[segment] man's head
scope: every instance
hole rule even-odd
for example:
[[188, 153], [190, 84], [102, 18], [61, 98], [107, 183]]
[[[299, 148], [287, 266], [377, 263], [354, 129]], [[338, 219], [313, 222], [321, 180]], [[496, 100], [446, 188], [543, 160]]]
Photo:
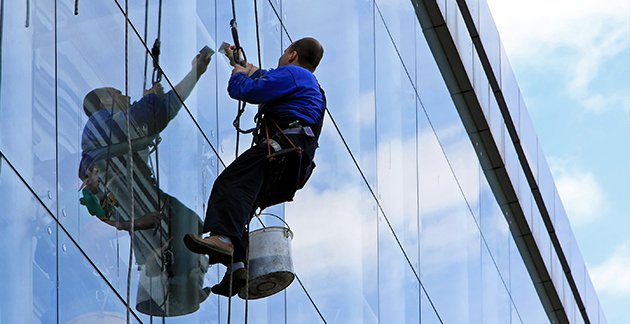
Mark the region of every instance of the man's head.
[[323, 56], [324, 50], [321, 44], [315, 39], [310, 37], [306, 37], [292, 43], [284, 52], [280, 58], [278, 63], [278, 67], [292, 64], [300, 66], [314, 72]]
[[88, 117], [97, 111], [104, 109], [116, 109], [125, 110], [129, 108], [130, 104], [130, 97], [123, 95], [120, 90], [109, 87], [102, 88], [98, 88], [91, 91], [85, 96], [83, 103], [83, 108], [85, 113]]

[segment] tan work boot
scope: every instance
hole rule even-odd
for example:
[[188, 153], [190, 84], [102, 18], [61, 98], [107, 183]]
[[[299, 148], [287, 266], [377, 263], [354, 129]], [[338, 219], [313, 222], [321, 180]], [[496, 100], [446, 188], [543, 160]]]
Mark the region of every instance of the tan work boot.
[[224, 242], [217, 236], [211, 236], [203, 238], [195, 234], [186, 234], [184, 237], [184, 243], [189, 250], [195, 253], [209, 255], [209, 260], [210, 264], [220, 263], [227, 266], [231, 264], [234, 248], [233, 244]]

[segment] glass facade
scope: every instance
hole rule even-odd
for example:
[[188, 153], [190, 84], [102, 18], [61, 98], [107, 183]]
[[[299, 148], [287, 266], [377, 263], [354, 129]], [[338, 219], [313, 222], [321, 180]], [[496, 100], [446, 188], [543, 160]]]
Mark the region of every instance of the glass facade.
[[[591, 323], [600, 323], [598, 302], [557, 194], [485, 1], [466, 1], [468, 9], [453, 0], [429, 1], [390, 0], [304, 1], [235, 1], [241, 42], [251, 63], [272, 69], [285, 48], [294, 40], [309, 35], [321, 40], [326, 52], [316, 75], [327, 94], [328, 108], [313, 177], [291, 202], [265, 210], [284, 218], [293, 232], [292, 260], [297, 280], [280, 293], [258, 300], [227, 299], [209, 293], [209, 288], [218, 282], [226, 269], [208, 265], [207, 257], [191, 253], [182, 245], [183, 234], [199, 231], [212, 185], [220, 171], [251, 144], [248, 136], [237, 136], [232, 124], [238, 105], [225, 91], [232, 68], [226, 58], [217, 53], [191, 92], [172, 96], [173, 113], [159, 126], [154, 126], [161, 117], [150, 116], [146, 125], [127, 125], [125, 112], [111, 109], [115, 122], [91, 140], [108, 142], [107, 150], [100, 151], [97, 176], [82, 168], [91, 142], [86, 106], [91, 90], [110, 87], [138, 104], [156, 77], [150, 53], [158, 34], [161, 42], [159, 66], [163, 74], [161, 84], [167, 93], [185, 80], [193, 59], [204, 44], [217, 51], [223, 41], [232, 42], [229, 25], [233, 9], [228, 1], [204, 0], [166, 1], [6, 1], [0, 0], [0, 250], [5, 259], [0, 268], [0, 323], [75, 323], [116, 322], [223, 323], [227, 321], [262, 323], [541, 323], [553, 318], [541, 285], [554, 285], [570, 322], [585, 322], [569, 284], [576, 282]], [[441, 16], [456, 46], [499, 152], [537, 245], [552, 278], [538, 282], [519, 237], [515, 237], [504, 205], [481, 162], [480, 152], [456, 105], [459, 97], [447, 85], [438, 56], [421, 23], [433, 14]], [[115, 194], [108, 200], [115, 216], [103, 217], [84, 190], [93, 176]], [[558, 254], [558, 245], [563, 248], [580, 279], [566, 279]], [[486, 53], [479, 53], [463, 16], [471, 14]], [[558, 227], [559, 245], [540, 215], [547, 213]], [[503, 88], [512, 121], [507, 119], [495, 94]], [[251, 128], [255, 109], [250, 105], [241, 118], [243, 128]], [[130, 235], [126, 229], [132, 218], [141, 229]], [[524, 145], [516, 147], [510, 133], [514, 128]], [[553, 203], [536, 204], [536, 192]], [[425, 4], [434, 5], [440, 12], [425, 13]], [[528, 171], [535, 173], [536, 191], [529, 182]], [[264, 223], [282, 225], [276, 219], [263, 217]], [[159, 136], [145, 135], [155, 127]], [[493, 69], [484, 69], [484, 57]], [[518, 159], [523, 146], [526, 159]]]

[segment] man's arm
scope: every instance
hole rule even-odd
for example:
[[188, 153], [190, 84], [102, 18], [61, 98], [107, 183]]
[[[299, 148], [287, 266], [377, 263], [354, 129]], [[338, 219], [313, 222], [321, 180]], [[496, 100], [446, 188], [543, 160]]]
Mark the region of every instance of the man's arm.
[[202, 54], [197, 54], [192, 62], [192, 68], [180, 82], [170, 91], [166, 95], [166, 106], [168, 114], [167, 119], [169, 122], [177, 114], [183, 103], [188, 97], [194, 88], [199, 79], [207, 69], [210, 59], [206, 59]]
[[208, 65], [210, 61], [210, 57], [206, 59], [202, 54], [197, 54], [192, 62], [192, 67], [188, 74], [173, 88], [180, 96], [184, 100], [189, 96], [197, 82], [201, 76], [207, 69]]
[[292, 93], [297, 89], [297, 85], [293, 76], [288, 68], [280, 68], [264, 72], [259, 70], [250, 64], [246, 67], [235, 66], [233, 73], [229, 81], [228, 88], [229, 95], [233, 98], [255, 104], [259, 104], [271, 102], [288, 95]]
[[145, 96], [139, 101], [135, 103], [130, 111], [133, 119], [139, 124], [147, 124], [149, 127], [149, 134], [157, 134], [164, 130], [169, 122], [175, 117], [182, 106], [184, 101], [191, 93], [200, 77], [207, 69], [210, 59], [199, 54], [192, 60], [192, 68], [180, 82], [170, 91], [164, 94], [161, 84], [154, 84], [151, 89], [145, 90]]

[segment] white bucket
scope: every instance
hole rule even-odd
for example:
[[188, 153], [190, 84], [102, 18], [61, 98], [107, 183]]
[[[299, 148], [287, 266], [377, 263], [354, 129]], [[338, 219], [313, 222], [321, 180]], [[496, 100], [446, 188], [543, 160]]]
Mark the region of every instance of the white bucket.
[[291, 252], [291, 241], [293, 234], [289, 228], [274, 226], [260, 229], [250, 232], [249, 237], [250, 241], [249, 252], [249, 276], [248, 289], [243, 288], [238, 295], [244, 299], [257, 299], [270, 296], [283, 290], [291, 284], [295, 277], [292, 263]]

